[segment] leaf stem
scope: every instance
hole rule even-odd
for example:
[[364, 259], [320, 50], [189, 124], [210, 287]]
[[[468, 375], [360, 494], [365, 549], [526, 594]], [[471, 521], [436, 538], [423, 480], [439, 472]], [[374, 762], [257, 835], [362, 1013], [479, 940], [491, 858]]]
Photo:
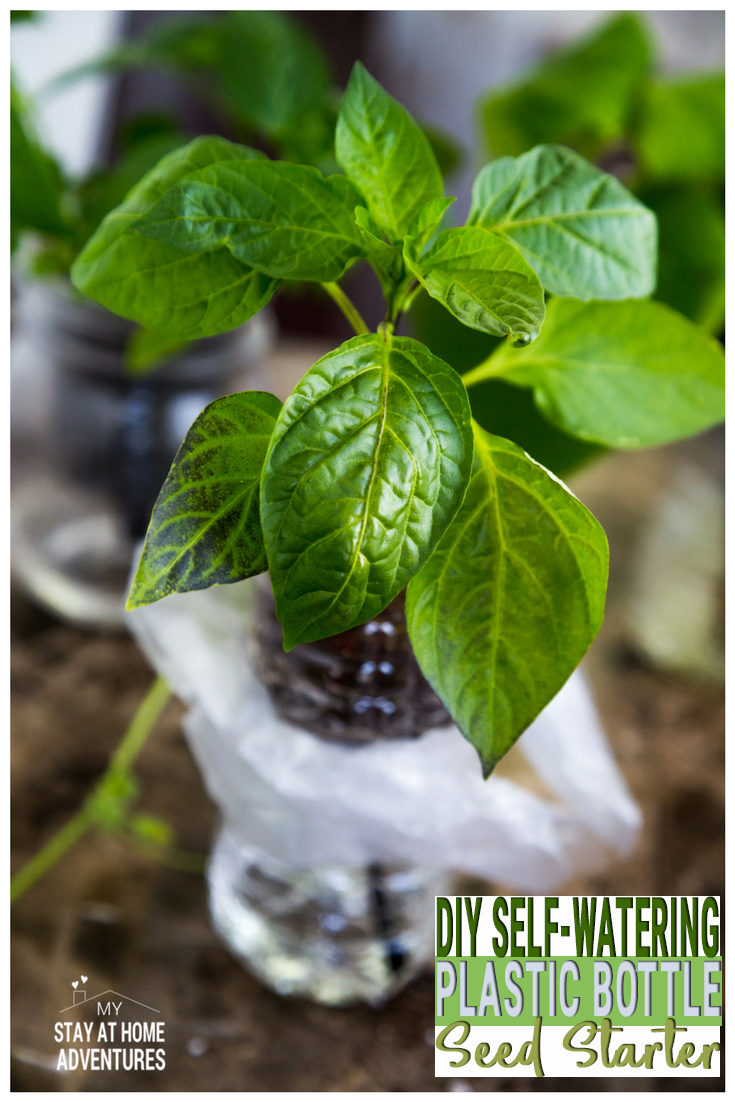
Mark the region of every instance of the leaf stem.
[[336, 282], [323, 282], [322, 286], [338, 306], [343, 314], [349, 322], [357, 335], [369, 334], [369, 330], [365, 322], [354, 305], [341, 288]]
[[113, 775], [126, 774], [147, 740], [171, 694], [167, 684], [163, 678], [158, 676], [138, 708], [106, 771], [99, 780], [78, 813], [60, 829], [11, 879], [10, 898], [12, 904], [53, 867], [58, 861], [95, 823], [94, 808], [95, 802]]
[[406, 313], [411, 309], [415, 300], [424, 286], [418, 281], [407, 291], [400, 308], [401, 312]]
[[495, 354], [491, 354], [488, 358], [473, 368], [461, 375], [461, 379], [467, 388], [484, 381], [494, 378], [501, 377], [504, 373], [502, 367], [491, 364]]

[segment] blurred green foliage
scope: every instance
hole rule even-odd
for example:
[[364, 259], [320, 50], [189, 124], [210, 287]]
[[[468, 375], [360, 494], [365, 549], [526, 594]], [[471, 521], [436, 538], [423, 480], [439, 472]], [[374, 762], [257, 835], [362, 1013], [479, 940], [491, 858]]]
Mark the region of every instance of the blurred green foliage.
[[[484, 146], [491, 157], [518, 156], [541, 142], [568, 145], [616, 175], [657, 215], [659, 230], [659, 268], [656, 298], [681, 312], [712, 334], [720, 335], [724, 322], [724, 76], [720, 72], [657, 77], [655, 42], [645, 19], [635, 12], [614, 15], [590, 33], [541, 61], [532, 71], [507, 86], [487, 93], [479, 107]], [[556, 474], [564, 476], [605, 450], [570, 437], [547, 422], [536, 409], [531, 392], [491, 379], [469, 389], [474, 417], [486, 430], [511, 439]], [[463, 327], [439, 304], [424, 294], [415, 303], [413, 319], [417, 335], [436, 353], [462, 373], [488, 358], [497, 341]]]
[[544, 59], [528, 76], [486, 96], [481, 105], [482, 119], [487, 146], [492, 156], [519, 155], [538, 144], [556, 142], [570, 146], [592, 160], [607, 143], [615, 140], [625, 131], [633, 100], [652, 63], [653, 47], [646, 24], [635, 14], [623, 14], [606, 23], [603, 28]]
[[633, 12], [612, 17], [590, 34], [541, 62], [533, 71], [504, 89], [490, 91], [480, 104], [484, 143], [491, 156], [517, 155], [540, 142], [567, 144], [618, 176], [659, 218], [660, 245], [658, 298], [718, 335], [724, 322], [724, 166], [725, 150], [724, 75], [720, 72], [657, 76], [655, 46], [644, 17]]
[[[251, 144], [261, 142], [280, 158], [317, 166], [326, 172], [339, 171], [334, 158], [334, 133], [341, 90], [335, 88], [331, 67], [320, 45], [306, 29], [286, 11], [245, 11], [200, 13], [156, 23], [142, 36], [119, 46], [100, 59], [64, 75], [62, 83], [93, 72], [115, 72], [146, 68], [159, 68], [184, 80], [192, 91], [216, 115], [235, 140]], [[460, 149], [450, 136], [428, 125], [425, 129], [443, 173], [450, 172], [459, 162]]]

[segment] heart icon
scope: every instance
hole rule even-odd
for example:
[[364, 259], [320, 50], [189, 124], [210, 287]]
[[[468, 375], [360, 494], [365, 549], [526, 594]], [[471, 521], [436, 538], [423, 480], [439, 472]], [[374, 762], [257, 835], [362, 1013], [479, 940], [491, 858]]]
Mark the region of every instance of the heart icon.
[[75, 990], [78, 986], [78, 981], [73, 981], [72, 984], [72, 985]]
[[81, 978], [82, 983], [85, 984], [86, 984], [88, 977], [82, 975]]

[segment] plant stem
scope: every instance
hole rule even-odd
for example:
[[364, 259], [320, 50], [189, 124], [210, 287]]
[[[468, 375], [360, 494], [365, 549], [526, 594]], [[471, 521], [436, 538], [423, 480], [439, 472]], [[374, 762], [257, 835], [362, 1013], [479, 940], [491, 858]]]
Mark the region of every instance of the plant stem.
[[490, 365], [494, 355], [491, 354], [487, 359], [460, 376], [466, 388], [468, 388], [478, 383], [497, 377], [501, 377], [503, 373], [502, 369], [494, 368]]
[[126, 773], [143, 747], [171, 694], [165, 680], [158, 676], [139, 706], [107, 769], [78, 813], [62, 827], [12, 878], [10, 892], [11, 904], [15, 902], [55, 864], [84, 834], [96, 822], [92, 813], [95, 799], [113, 774]]
[[416, 282], [407, 292], [400, 308], [401, 312], [406, 313], [411, 309], [416, 298], [422, 289], [423, 285], [419, 282]]
[[11, 905], [17, 901], [32, 885], [49, 871], [53, 866], [83, 835], [91, 825], [86, 804], [74, 817], [61, 828], [31, 860], [27, 862], [11, 880], [10, 895]]
[[137, 710], [121, 742], [112, 757], [107, 773], [128, 771], [147, 740], [171, 694], [170, 690], [164, 678], [158, 675]]
[[321, 284], [333, 300], [338, 306], [343, 314], [349, 322], [357, 335], [363, 335], [370, 332], [365, 322], [354, 305], [344, 292], [336, 282], [326, 282]]

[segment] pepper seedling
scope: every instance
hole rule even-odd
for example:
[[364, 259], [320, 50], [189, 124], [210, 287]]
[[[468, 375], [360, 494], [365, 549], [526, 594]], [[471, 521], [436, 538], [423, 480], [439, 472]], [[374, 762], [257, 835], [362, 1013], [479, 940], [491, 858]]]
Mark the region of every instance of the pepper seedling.
[[[689, 320], [649, 298], [655, 287], [656, 219], [619, 181], [565, 147], [548, 145], [491, 163], [478, 175], [467, 225], [447, 228], [442, 178], [426, 135], [358, 62], [343, 97], [336, 128], [336, 159], [344, 174], [325, 176], [315, 168], [277, 160], [218, 138], [201, 138], [164, 158], [104, 221], [72, 268], [77, 287], [114, 312], [182, 340], [213, 335], [247, 321], [291, 278], [322, 283], [358, 334], [311, 366], [284, 404], [271, 394], [247, 391], [216, 400], [201, 413], [186, 436], [156, 504], [127, 607], [143, 606], [171, 594], [239, 581], [269, 569], [286, 648], [332, 635], [372, 619], [404, 590], [410, 639], [423, 672], [481, 758], [486, 776], [576, 668], [603, 622], [608, 548], [602, 527], [566, 486], [509, 439], [488, 433], [472, 420], [467, 388], [493, 377], [530, 390], [544, 419], [583, 441], [619, 449], [659, 445], [705, 429], [722, 419], [723, 359], [721, 348]], [[508, 339], [463, 378], [419, 341], [395, 332], [422, 288], [469, 328]], [[338, 282], [360, 260], [372, 265], [385, 295], [385, 320], [371, 333]]]

